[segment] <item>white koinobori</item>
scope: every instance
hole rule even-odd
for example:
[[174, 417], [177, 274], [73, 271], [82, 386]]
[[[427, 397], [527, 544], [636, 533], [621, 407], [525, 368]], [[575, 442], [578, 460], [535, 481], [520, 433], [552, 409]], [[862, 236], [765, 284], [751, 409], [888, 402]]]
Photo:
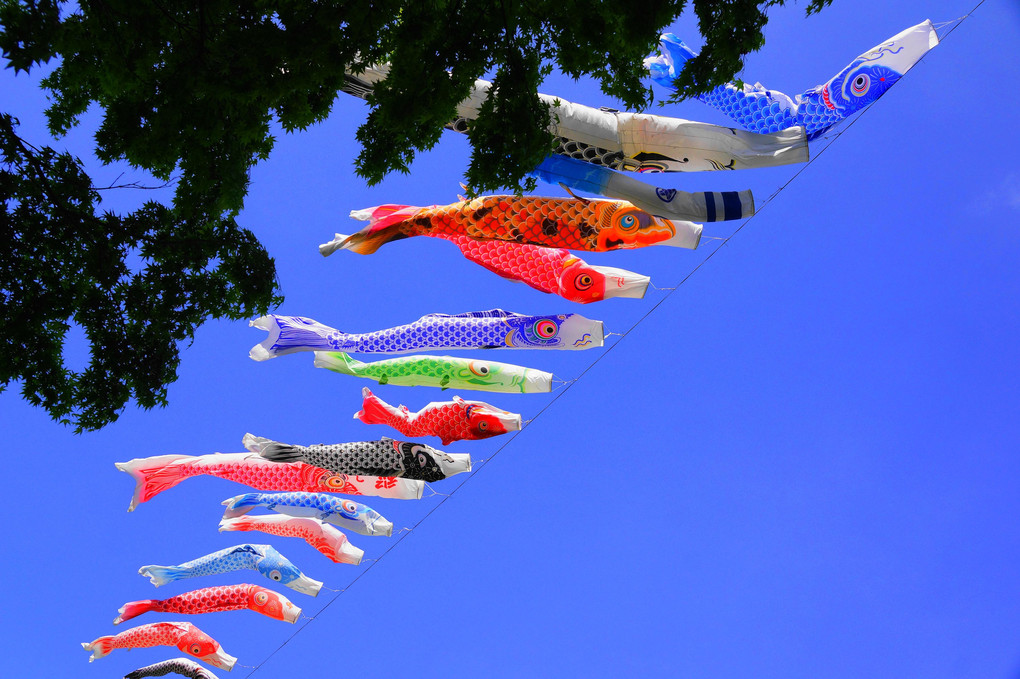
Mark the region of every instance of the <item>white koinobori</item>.
[[[704, 192], [688, 193], [672, 188], [661, 188], [615, 171], [662, 172], [742, 169], [808, 161], [808, 147], [803, 130], [792, 129], [773, 134], [762, 134], [668, 117], [598, 109], [539, 94], [551, 108], [549, 131], [557, 137], [556, 154], [545, 159], [531, 174], [547, 182], [615, 199], [625, 200], [652, 214], [678, 221], [697, 222], [743, 219], [755, 214], [751, 191]], [[491, 86], [487, 81], [477, 80], [471, 95], [457, 107], [458, 118], [447, 127], [465, 133], [469, 121], [475, 118]], [[388, 75], [388, 65], [368, 66], [361, 74], [347, 73], [343, 91], [366, 98], [375, 85]]]
[[[550, 132], [569, 141], [601, 149], [612, 154], [622, 154], [618, 169], [641, 171], [704, 171], [766, 167], [808, 161], [808, 147], [804, 129], [794, 128], [771, 134], [761, 134], [725, 127], [663, 116], [598, 109], [540, 93], [539, 98], [551, 106]], [[360, 74], [348, 73], [345, 91], [363, 97], [388, 74], [388, 65], [369, 66]], [[457, 108], [458, 116], [466, 120], [475, 119], [492, 83], [478, 79], [471, 94]]]

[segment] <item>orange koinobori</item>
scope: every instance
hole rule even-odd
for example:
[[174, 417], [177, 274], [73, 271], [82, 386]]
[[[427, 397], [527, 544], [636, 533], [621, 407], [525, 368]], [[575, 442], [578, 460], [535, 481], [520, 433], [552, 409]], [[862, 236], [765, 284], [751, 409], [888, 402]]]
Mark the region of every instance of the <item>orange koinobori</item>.
[[333, 249], [346, 249], [362, 254], [372, 254], [386, 242], [419, 235], [463, 235], [482, 240], [502, 240], [550, 247], [589, 251], [607, 251], [657, 245], [665, 245], [693, 249], [698, 246], [703, 225], [658, 217], [625, 201], [499, 195], [480, 197], [443, 206], [418, 207], [388, 204], [350, 212], [352, 218], [370, 222], [368, 226], [336, 245]]

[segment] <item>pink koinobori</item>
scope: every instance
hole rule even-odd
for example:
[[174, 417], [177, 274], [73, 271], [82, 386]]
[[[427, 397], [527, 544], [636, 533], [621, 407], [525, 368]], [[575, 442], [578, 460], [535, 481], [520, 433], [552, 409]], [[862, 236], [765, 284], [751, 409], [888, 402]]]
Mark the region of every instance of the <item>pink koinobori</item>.
[[332, 492], [354, 495], [369, 495], [399, 499], [421, 499], [425, 484], [418, 480], [339, 474], [302, 462], [279, 463], [267, 460], [254, 452], [224, 454], [218, 453], [199, 456], [177, 455], [166, 455], [134, 459], [127, 462], [115, 463], [117, 469], [128, 473], [137, 481], [129, 511], [133, 511], [138, 505], [192, 476], [209, 475], [238, 482], [258, 490], [275, 491]]
[[220, 520], [219, 531], [259, 531], [283, 537], [299, 537], [336, 563], [358, 565], [365, 552], [351, 544], [344, 533], [332, 526], [312, 517], [295, 517], [280, 515], [259, 515], [224, 519]]

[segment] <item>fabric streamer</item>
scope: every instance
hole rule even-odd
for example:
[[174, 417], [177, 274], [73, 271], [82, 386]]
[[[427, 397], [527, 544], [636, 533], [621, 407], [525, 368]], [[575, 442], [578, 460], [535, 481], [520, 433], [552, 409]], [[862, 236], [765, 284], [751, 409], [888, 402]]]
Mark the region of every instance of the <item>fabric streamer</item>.
[[92, 652], [89, 661], [104, 657], [115, 649], [127, 649], [160, 646], [175, 646], [182, 651], [218, 668], [230, 671], [236, 662], [236, 658], [226, 653], [217, 642], [192, 624], [184, 622], [161, 622], [139, 626], [114, 635], [103, 636], [90, 643], [81, 643], [84, 649]]
[[[540, 246], [501, 240], [479, 240], [463, 235], [425, 233], [454, 243], [466, 258], [504, 278], [524, 283], [537, 290], [562, 297], [567, 300], [584, 304], [617, 297], [626, 298], [643, 298], [650, 281], [649, 277], [618, 268], [590, 265], [566, 249]], [[332, 254], [351, 236], [337, 233], [331, 242], [318, 246], [324, 257]]]
[[365, 552], [351, 544], [344, 533], [332, 526], [310, 517], [296, 517], [277, 515], [266, 516], [243, 516], [234, 518], [222, 519], [219, 524], [219, 531], [259, 531], [283, 537], [298, 537], [303, 539], [310, 545], [336, 563], [359, 565]]
[[289, 492], [287, 493], [248, 493], [236, 496], [222, 502], [226, 507], [223, 518], [232, 518], [246, 514], [256, 507], [262, 507], [279, 513], [297, 517], [310, 516], [324, 522], [365, 535], [374, 536], [391, 536], [394, 524], [369, 507], [345, 498], [339, 498], [323, 493]]
[[443, 389], [455, 388], [479, 391], [513, 393], [532, 393], [547, 392], [551, 391], [552, 373], [499, 362], [446, 356], [415, 355], [389, 359], [368, 363], [357, 361], [344, 352], [326, 352], [316, 351], [314, 362], [315, 367], [328, 369], [334, 372], [369, 379], [383, 385], [388, 384], [399, 386], [429, 386]]
[[254, 584], [240, 584], [212, 587], [191, 591], [163, 600], [142, 600], [125, 603], [119, 610], [119, 615], [114, 620], [115, 625], [148, 612], [183, 614], [199, 614], [226, 611], [248, 609], [274, 619], [291, 623], [295, 623], [301, 615], [301, 610], [281, 594]]
[[[556, 153], [615, 169], [645, 172], [706, 171], [757, 168], [808, 161], [807, 141], [803, 130], [792, 129], [768, 134], [757, 134], [709, 124], [661, 116], [594, 108], [570, 102], [560, 97], [538, 94], [539, 98], [550, 106], [550, 133], [557, 139]], [[457, 107], [457, 118], [447, 127], [464, 133], [476, 117], [492, 85], [488, 81], [477, 80], [469, 97]], [[342, 90], [365, 99], [377, 83], [387, 77], [388, 65], [367, 66], [361, 73], [348, 72]]]
[[235, 481], [259, 490], [316, 492], [325, 491], [354, 495], [369, 495], [402, 499], [420, 499], [423, 491], [423, 482], [407, 479], [383, 479], [332, 473], [326, 470], [299, 462], [289, 463], [273, 463], [256, 454], [248, 453], [214, 454], [200, 456], [166, 455], [134, 459], [128, 462], [114, 463], [117, 469], [129, 473], [137, 482], [128, 512], [132, 511], [141, 503], [193, 476], [208, 475]]
[[415, 413], [411, 413], [405, 406], [393, 407], [372, 394], [368, 388], [363, 388], [363, 408], [353, 416], [368, 424], [386, 424], [408, 436], [438, 436], [445, 446], [454, 441], [486, 438], [521, 429], [521, 415], [504, 411], [479, 401], [467, 401], [456, 396], [451, 402], [431, 403]]
[[528, 196], [497, 195], [484, 196], [447, 205], [422, 207], [388, 204], [352, 211], [350, 216], [369, 225], [342, 241], [320, 246], [320, 252], [328, 254], [337, 250], [350, 250], [359, 254], [372, 254], [387, 242], [420, 235], [463, 235], [482, 240], [499, 240], [558, 248], [596, 252], [661, 245], [695, 249], [700, 241], [703, 225], [658, 217], [625, 201], [598, 200]]
[[[808, 140], [814, 139], [839, 122], [879, 98], [928, 51], [939, 43], [932, 21], [926, 21], [907, 29], [858, 57], [849, 65], [828, 81], [792, 98], [781, 92], [767, 89], [758, 82], [753, 85], [726, 83], [697, 98], [725, 113], [746, 129], [764, 133], [775, 132], [796, 126], [805, 127]], [[672, 90], [674, 81], [686, 62], [697, 55], [674, 34], [662, 34], [660, 44], [660, 54], [645, 60], [653, 81]]]
[[712, 222], [742, 219], [754, 215], [754, 202], [751, 190], [718, 192], [703, 192], [691, 193], [671, 188], [660, 188], [635, 179], [627, 175], [602, 166], [561, 155], [552, 155], [544, 160], [531, 174], [548, 183], [563, 185], [572, 189], [628, 202], [651, 214], [673, 220], [687, 220], [701, 222]]
[[171, 673], [181, 675], [191, 679], [217, 679], [216, 675], [190, 659], [184, 658], [175, 658], [150, 665], [137, 669], [125, 675], [123, 679], [141, 679], [145, 677], [153, 677], [164, 676]]
[[294, 316], [267, 315], [252, 321], [249, 325], [269, 332], [269, 336], [250, 350], [249, 355], [253, 360], [260, 361], [300, 351], [331, 351], [398, 354], [419, 350], [448, 349], [516, 348], [541, 349], [586, 349], [603, 345], [603, 326], [601, 321], [594, 321], [573, 313], [544, 316], [528, 316], [498, 309], [456, 315], [428, 314], [411, 323], [370, 333], [346, 333], [321, 324], [312, 319]]
[[226, 573], [245, 569], [257, 571], [263, 576], [297, 591], [316, 597], [324, 583], [306, 576], [291, 562], [270, 545], [258, 544], [242, 544], [223, 549], [175, 566], [147, 565], [140, 568], [139, 574], [148, 577], [154, 586], [158, 587], [169, 583], [191, 578]]
[[419, 479], [427, 482], [438, 481], [453, 475], [471, 470], [471, 457], [467, 454], [448, 454], [424, 444], [394, 440], [385, 436], [378, 441], [356, 442], [327, 445], [322, 444], [303, 446], [283, 443], [248, 434], [245, 438], [245, 446], [272, 461], [281, 462], [301, 461], [330, 470], [335, 473], [383, 475], [387, 477], [398, 477]]

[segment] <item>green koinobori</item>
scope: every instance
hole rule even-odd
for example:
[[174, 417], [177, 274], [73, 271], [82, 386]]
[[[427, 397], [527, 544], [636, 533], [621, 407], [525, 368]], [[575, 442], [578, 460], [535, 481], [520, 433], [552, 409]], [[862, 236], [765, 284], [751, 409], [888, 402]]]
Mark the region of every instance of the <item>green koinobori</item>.
[[391, 384], [403, 386], [431, 386], [493, 392], [518, 393], [551, 392], [552, 373], [504, 363], [447, 356], [418, 355], [401, 357], [368, 363], [357, 361], [344, 352], [331, 352], [315, 351], [315, 367], [327, 368], [335, 372], [376, 380], [379, 384]]

